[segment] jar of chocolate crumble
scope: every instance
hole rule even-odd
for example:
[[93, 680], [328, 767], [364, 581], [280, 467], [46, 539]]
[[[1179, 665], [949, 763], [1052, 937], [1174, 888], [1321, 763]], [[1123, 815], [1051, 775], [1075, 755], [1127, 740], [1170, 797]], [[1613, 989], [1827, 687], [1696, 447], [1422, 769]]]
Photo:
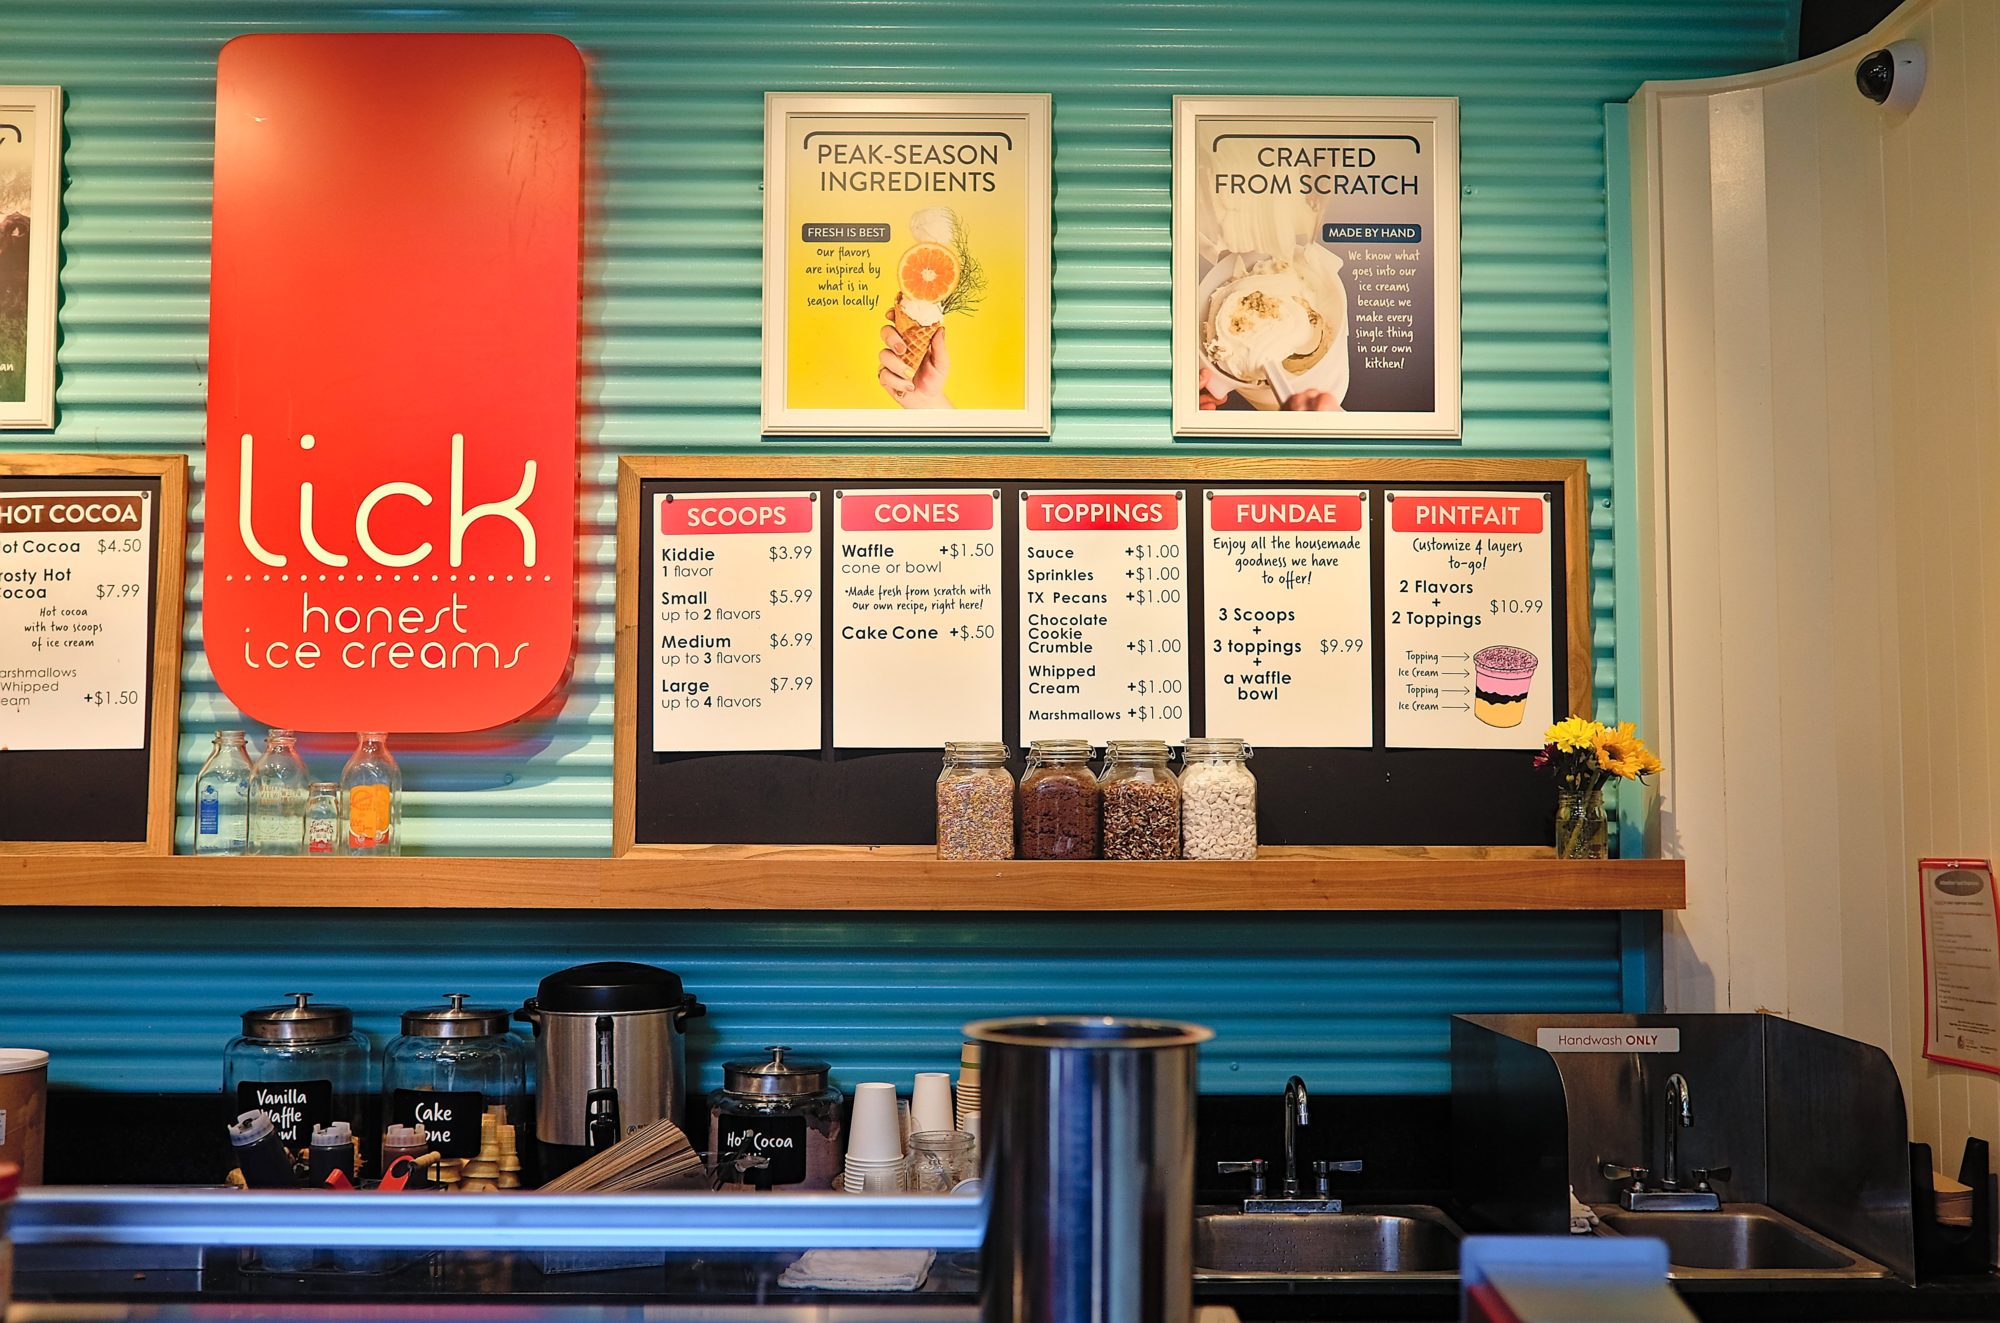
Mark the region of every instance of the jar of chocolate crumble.
[[1090, 764], [1092, 746], [1085, 740], [1049, 739], [1032, 741], [1018, 793], [1020, 840], [1020, 858], [1043, 860], [1085, 860], [1097, 858], [1100, 836], [1100, 786]]

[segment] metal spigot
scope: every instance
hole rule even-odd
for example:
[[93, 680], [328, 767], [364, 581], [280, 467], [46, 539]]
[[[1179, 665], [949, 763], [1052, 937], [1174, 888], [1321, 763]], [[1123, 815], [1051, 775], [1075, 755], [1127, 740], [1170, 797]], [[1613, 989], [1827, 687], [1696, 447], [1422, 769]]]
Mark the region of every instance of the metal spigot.
[[1307, 1088], [1301, 1076], [1293, 1075], [1288, 1079], [1284, 1093], [1285, 1122], [1284, 1139], [1284, 1177], [1280, 1195], [1285, 1198], [1297, 1198], [1299, 1194], [1296, 1161], [1296, 1133], [1298, 1128], [1307, 1125], [1309, 1121]]
[[1683, 1074], [1675, 1073], [1669, 1076], [1665, 1087], [1666, 1121], [1664, 1133], [1664, 1157], [1661, 1183], [1666, 1190], [1678, 1189], [1678, 1146], [1677, 1129], [1692, 1127], [1691, 1100], [1688, 1084]]

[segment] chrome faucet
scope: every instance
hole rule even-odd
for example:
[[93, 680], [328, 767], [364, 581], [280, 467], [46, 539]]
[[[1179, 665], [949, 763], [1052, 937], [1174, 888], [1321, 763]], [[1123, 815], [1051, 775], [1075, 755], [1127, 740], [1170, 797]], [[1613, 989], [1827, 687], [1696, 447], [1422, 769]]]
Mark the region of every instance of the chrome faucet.
[[1662, 1175], [1662, 1185], [1666, 1190], [1678, 1189], [1678, 1129], [1692, 1127], [1691, 1101], [1688, 1083], [1681, 1073], [1672, 1073], [1668, 1078], [1665, 1091], [1666, 1115], [1664, 1134], [1664, 1155]]
[[1629, 1211], [1712, 1211], [1720, 1208], [1720, 1197], [1710, 1184], [1711, 1178], [1725, 1179], [1731, 1174], [1727, 1165], [1693, 1171], [1693, 1184], [1684, 1188], [1680, 1183], [1678, 1130], [1693, 1126], [1690, 1089], [1686, 1078], [1678, 1072], [1669, 1075], [1664, 1091], [1665, 1109], [1660, 1180], [1656, 1186], [1647, 1186], [1648, 1169], [1603, 1163], [1600, 1172], [1610, 1182], [1631, 1182], [1620, 1193], [1620, 1204]]
[[1284, 1154], [1285, 1162], [1281, 1196], [1288, 1199], [1299, 1197], [1296, 1161], [1296, 1133], [1298, 1128], [1309, 1123], [1307, 1088], [1301, 1076], [1293, 1075], [1287, 1081], [1284, 1093]]

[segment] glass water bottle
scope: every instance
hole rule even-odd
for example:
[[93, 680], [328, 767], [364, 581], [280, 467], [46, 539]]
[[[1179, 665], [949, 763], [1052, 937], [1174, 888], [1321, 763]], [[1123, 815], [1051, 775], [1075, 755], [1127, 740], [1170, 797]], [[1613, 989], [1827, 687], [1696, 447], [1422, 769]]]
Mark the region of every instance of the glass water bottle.
[[340, 805], [340, 788], [337, 782], [312, 782], [309, 787], [304, 816], [303, 835], [303, 848], [306, 855], [314, 857], [330, 857], [345, 853], [344, 833]]
[[400, 802], [402, 789], [400, 771], [387, 746], [385, 732], [361, 732], [358, 737], [357, 748], [344, 767], [340, 787], [347, 854], [356, 855], [392, 856], [400, 854]]
[[251, 773], [249, 835], [251, 852], [260, 855], [296, 855], [302, 853], [305, 810], [311, 781], [309, 770], [296, 751], [296, 734], [288, 730], [270, 730], [265, 751], [255, 764]]
[[241, 730], [222, 730], [215, 735], [212, 752], [197, 775], [196, 808], [195, 854], [242, 855], [248, 847], [249, 786], [252, 768], [246, 750], [246, 734]]

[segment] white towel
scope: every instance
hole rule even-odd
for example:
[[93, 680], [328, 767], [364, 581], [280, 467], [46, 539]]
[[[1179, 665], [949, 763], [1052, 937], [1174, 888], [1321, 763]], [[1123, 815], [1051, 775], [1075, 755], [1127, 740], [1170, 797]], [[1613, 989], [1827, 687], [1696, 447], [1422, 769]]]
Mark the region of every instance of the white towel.
[[936, 1255], [932, 1250], [809, 1250], [782, 1272], [778, 1285], [790, 1289], [814, 1289], [844, 1291], [917, 1291], [925, 1282]]
[[1600, 1220], [1597, 1214], [1578, 1199], [1572, 1186], [1569, 1193], [1570, 1208], [1569, 1225], [1571, 1234], [1582, 1235], [1590, 1234]]

